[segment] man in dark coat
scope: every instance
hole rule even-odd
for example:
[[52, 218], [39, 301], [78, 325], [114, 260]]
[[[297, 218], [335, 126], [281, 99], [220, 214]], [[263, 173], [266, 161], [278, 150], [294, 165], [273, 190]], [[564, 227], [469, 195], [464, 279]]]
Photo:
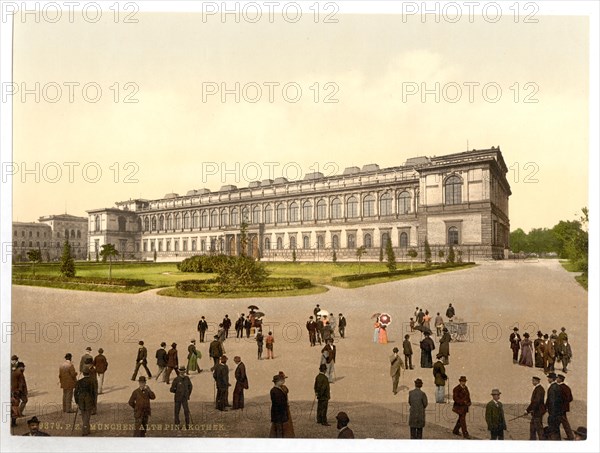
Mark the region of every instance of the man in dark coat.
[[231, 320], [228, 316], [228, 314], [226, 314], [222, 322], [224, 331], [225, 333], [225, 338], [228, 338], [228, 333], [230, 328], [232, 324]]
[[433, 341], [430, 337], [430, 333], [426, 331], [424, 333], [425, 338], [420, 342], [421, 356], [421, 368], [433, 368], [432, 352], [435, 348], [435, 345]]
[[346, 412], [339, 412], [336, 416], [337, 424], [337, 428], [339, 431], [337, 438], [340, 439], [355, 439], [354, 434], [352, 430], [348, 426], [350, 420]]
[[566, 413], [570, 411], [570, 404], [573, 400], [572, 392], [569, 386], [564, 382], [565, 376], [559, 373], [556, 380], [562, 393], [562, 404], [563, 402], [562, 415], [560, 421], [565, 431], [568, 440], [574, 440], [574, 434], [570, 426]]
[[93, 360], [93, 365], [96, 371], [97, 378], [98, 382], [98, 393], [99, 395], [103, 393], [103, 389], [104, 375], [107, 370], [108, 366], [108, 362], [106, 358], [103, 353], [104, 353], [103, 347], [98, 349], [98, 354]]
[[554, 341], [550, 340], [548, 334], [544, 334], [543, 358], [544, 362], [544, 372], [546, 373], [550, 372], [554, 372], [555, 354], [555, 346]]
[[466, 422], [466, 415], [468, 412], [471, 404], [470, 393], [466, 385], [467, 379], [464, 375], [459, 378], [459, 384], [453, 390], [453, 400], [454, 402], [452, 411], [458, 414], [458, 419], [453, 430], [453, 434], [459, 435], [459, 427], [462, 432], [463, 437], [467, 439], [471, 438], [468, 432]]
[[29, 430], [30, 431], [22, 435], [25, 436], [45, 436], [43, 437], [49, 436], [49, 434], [45, 432], [39, 430], [39, 426], [40, 422], [38, 418], [35, 415], [34, 417], [28, 420], [27, 423]]
[[445, 388], [448, 377], [445, 372], [445, 367], [442, 361], [442, 357], [439, 352], [436, 356], [438, 360], [434, 363], [433, 368], [434, 383], [436, 386], [436, 403], [445, 403]]
[[510, 347], [512, 351], [513, 355], [513, 362], [515, 365], [518, 361], [518, 355], [521, 347], [520, 342], [521, 344], [521, 338], [519, 333], [518, 332], [519, 329], [516, 327], [513, 328], [513, 333], [510, 334], [509, 339]]
[[544, 344], [543, 335], [541, 331], [537, 331], [537, 337], [534, 341], [534, 366], [537, 368], [544, 368], [544, 361], [543, 357], [544, 353]]
[[206, 321], [204, 316], [202, 316], [200, 321], [198, 322], [197, 329], [199, 333], [199, 338], [200, 342], [204, 342], [205, 336], [206, 330], [207, 332], [208, 326], [207, 321]]
[[281, 387], [285, 382], [284, 375], [278, 374], [273, 377], [274, 385], [270, 391], [271, 405], [271, 423], [270, 438], [284, 438], [284, 432], [283, 427], [284, 423], [288, 422], [288, 400], [287, 393], [282, 390]]
[[94, 388], [95, 396], [94, 402], [94, 406], [92, 410], [91, 415], [96, 415], [97, 411], [98, 386], [97, 372], [93, 364], [93, 358], [86, 358], [84, 366], [84, 373], [86, 370], [89, 374], [90, 381], [91, 381]]
[[[341, 314], [343, 313], [339, 313], [338, 329], [340, 334], [341, 338], [345, 338], [345, 329], [347, 325], [347, 323], [346, 318]], [[351, 431], [348, 427], [347, 429], [351, 432]]]
[[330, 383], [334, 382], [335, 369], [336, 355], [337, 353], [336, 346], [333, 344], [334, 342], [333, 338], [329, 338], [326, 342], [326, 346], [322, 349], [321, 354], [321, 360], [320, 364], [326, 364], [326, 374], [328, 378]]
[[238, 319], [236, 321], [235, 326], [236, 334], [236, 338], [243, 338], [243, 334], [245, 319], [243, 312]]
[[139, 384], [139, 388], [133, 391], [128, 403], [134, 410], [134, 437], [145, 437], [149, 417], [151, 414], [150, 400], [154, 400], [156, 397], [154, 393], [146, 384], [146, 379], [144, 376], [140, 376], [138, 380]]
[[321, 424], [325, 426], [330, 426], [327, 420], [327, 414], [328, 402], [330, 398], [330, 382], [326, 374], [327, 367], [325, 364], [321, 364], [319, 368], [319, 374], [316, 376], [314, 386], [315, 395], [318, 402], [317, 409], [317, 423]]
[[455, 310], [451, 303], [450, 302], [449, 306], [446, 311], [446, 317], [451, 321], [452, 319], [455, 315]]
[[234, 356], [234, 363], [236, 364], [236, 368], [234, 374], [236, 381], [233, 393], [233, 399], [232, 408], [233, 410], [240, 409], [244, 409], [244, 390], [249, 388], [245, 365], [241, 360], [240, 356]]
[[450, 353], [449, 351], [450, 347], [451, 337], [446, 326], [442, 330], [443, 334], [439, 341], [439, 354], [442, 356], [444, 364], [447, 365], [449, 364], [449, 357]]
[[549, 386], [547, 391], [546, 408], [548, 412], [548, 436], [549, 440], [560, 440], [560, 424], [563, 414], [563, 394], [556, 380], [557, 375], [552, 372], [547, 375]]
[[159, 378], [163, 372], [165, 373], [163, 379], [166, 383], [166, 369], [168, 365], [168, 355], [166, 349], [166, 342], [161, 342], [160, 347], [155, 354], [157, 361], [158, 372], [156, 377], [157, 382]]
[[545, 396], [545, 389], [541, 386], [539, 377], [535, 376], [532, 379], [532, 383], [534, 387], [532, 394], [530, 403], [526, 410], [526, 414], [531, 414], [532, 418], [530, 422], [530, 440], [545, 440], [545, 438], [542, 421], [543, 416], [546, 412], [545, 402], [544, 404]]
[[410, 335], [406, 334], [404, 337], [403, 346], [403, 352], [405, 360], [406, 369], [414, 369], [414, 367], [412, 363], [412, 358], [413, 352], [411, 343], [409, 339]]
[[209, 346], [209, 355], [213, 360], [214, 364], [213, 365], [213, 370], [219, 362], [219, 360], [223, 355], [223, 346], [221, 341], [219, 341], [219, 336], [215, 335], [213, 340]]
[[171, 348], [167, 354], [167, 371], [165, 375], [164, 381], [168, 384], [170, 383], [170, 376], [172, 371], [175, 371], [176, 375], [180, 374], [178, 370], [179, 366], [178, 357], [177, 344], [172, 342]]
[[136, 359], [136, 365], [131, 380], [135, 382], [137, 375], [140, 366], [143, 366], [149, 378], [153, 377], [151, 373], [147, 366], [147, 350], [145, 346], [144, 347], [144, 342], [140, 340], [139, 345], [138, 351]]
[[93, 357], [91, 354], [92, 348], [88, 346], [85, 350], [84, 354], [81, 356], [80, 361], [79, 368], [79, 372], [82, 373], [87, 359], [91, 357], [93, 361]]
[[401, 369], [405, 367], [399, 355], [399, 350], [396, 346], [393, 349], [393, 354], [389, 357], [390, 363], [390, 376], [392, 377], [393, 389], [393, 393], [395, 396], [398, 392], [398, 386], [401, 375]]
[[179, 375], [174, 378], [169, 391], [174, 394], [174, 400], [175, 404], [174, 411], [174, 424], [181, 428], [180, 415], [181, 408], [183, 405], [186, 429], [189, 429], [190, 421], [190, 413], [188, 404], [193, 388], [190, 378], [186, 374], [186, 367], [179, 367]]
[[491, 434], [491, 440], [504, 440], [504, 432], [507, 428], [504, 413], [503, 405], [499, 400], [501, 393], [498, 388], [491, 391], [492, 399], [486, 406], [486, 410], [485, 417], [488, 429]]
[[423, 325], [425, 315], [422, 309], [419, 309], [419, 310], [416, 315], [416, 321], [418, 325]]
[[25, 368], [25, 364], [22, 362], [18, 362], [15, 370], [11, 374], [11, 395], [16, 394], [20, 400], [19, 409], [19, 413], [21, 416], [24, 414], [24, 410], [28, 401], [28, 390], [26, 380], [24, 374]]
[[310, 316], [308, 321], [306, 323], [306, 328], [308, 332], [309, 340], [309, 342], [311, 346], [315, 346], [316, 344], [316, 340], [317, 324], [314, 320], [313, 316]]
[[250, 336], [252, 324], [252, 322], [249, 317], [247, 317], [244, 322], [244, 328], [246, 332], [246, 337], [249, 338]]
[[220, 411], [227, 411], [226, 407], [229, 406], [228, 400], [229, 374], [229, 369], [226, 363], [228, 359], [226, 355], [220, 356], [220, 362], [214, 367], [213, 377], [215, 381], [217, 390], [216, 395], [216, 409]]
[[413, 382], [415, 383], [415, 388], [409, 392], [408, 398], [409, 408], [410, 406], [408, 423], [410, 430], [411, 439], [422, 439], [422, 435], [425, 424], [425, 417], [426, 413], [425, 410], [428, 404], [428, 400], [426, 394], [421, 389], [423, 383], [421, 379], [417, 379]]
[[90, 418], [96, 407], [96, 400], [97, 394], [95, 385], [90, 377], [90, 373], [84, 364], [83, 376], [84, 377], [77, 382], [74, 392], [74, 398], [82, 417], [82, 436], [86, 436], [90, 434]]

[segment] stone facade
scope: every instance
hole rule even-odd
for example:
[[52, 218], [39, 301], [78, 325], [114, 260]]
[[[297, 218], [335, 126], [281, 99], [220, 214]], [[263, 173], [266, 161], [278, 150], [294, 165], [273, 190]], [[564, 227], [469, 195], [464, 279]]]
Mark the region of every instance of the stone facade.
[[410, 158], [401, 166], [381, 169], [375, 164], [348, 168], [340, 175], [326, 177], [320, 173], [307, 174], [301, 181], [291, 181], [281, 178], [253, 182], [246, 188], [227, 185], [215, 192], [205, 189], [187, 191], [187, 195], [169, 194], [157, 200], [138, 199], [115, 203], [117, 207], [89, 210], [89, 245], [90, 257], [105, 243], [112, 243], [126, 258], [166, 261], [178, 261], [192, 255], [222, 253], [234, 255], [240, 253], [240, 223], [246, 221], [249, 253], [264, 260], [291, 260], [294, 249], [298, 260], [331, 261], [334, 248], [339, 260], [356, 260], [356, 248], [364, 246], [367, 252], [363, 259], [376, 260], [389, 237], [399, 260], [408, 260], [407, 251], [413, 247], [419, 252], [417, 259], [423, 259], [423, 242], [428, 239], [435, 257], [440, 250], [447, 252], [451, 243], [467, 260], [503, 258], [509, 241], [508, 199], [512, 192], [506, 178], [507, 170], [499, 147], [483, 150], [475, 150], [443, 156]]

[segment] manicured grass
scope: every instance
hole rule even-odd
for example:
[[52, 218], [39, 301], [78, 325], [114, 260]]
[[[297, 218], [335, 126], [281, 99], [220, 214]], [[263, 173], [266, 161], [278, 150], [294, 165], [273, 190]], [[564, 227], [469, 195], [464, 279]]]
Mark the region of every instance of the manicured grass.
[[[579, 273], [582, 271], [578, 269], [576, 264], [569, 260], [561, 260], [560, 263], [566, 271], [571, 272]], [[585, 272], [580, 275], [575, 276], [575, 279], [587, 292], [588, 288], [588, 276]]]
[[576, 267], [576, 265], [572, 262], [569, 260], [561, 260], [560, 263], [563, 267], [563, 268], [569, 272], [580, 272]]
[[208, 299], [250, 298], [255, 297], [283, 297], [309, 295], [322, 293], [329, 291], [325, 286], [317, 285], [310, 288], [284, 291], [257, 292], [253, 292], [217, 293], [205, 293], [180, 291], [173, 287], [162, 289], [156, 294], [164, 296], [187, 298]]

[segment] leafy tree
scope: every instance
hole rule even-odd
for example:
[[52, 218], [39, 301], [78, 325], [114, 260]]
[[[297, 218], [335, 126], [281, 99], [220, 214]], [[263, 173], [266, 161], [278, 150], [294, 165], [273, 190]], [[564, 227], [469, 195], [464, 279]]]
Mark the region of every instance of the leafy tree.
[[390, 273], [396, 270], [396, 259], [394, 251], [392, 246], [391, 239], [388, 237], [386, 244], [387, 267]]
[[103, 262], [109, 261], [109, 280], [112, 280], [112, 263], [113, 257], [120, 255], [113, 244], [110, 243], [102, 245], [100, 253]]
[[427, 239], [426, 238], [424, 244], [424, 248], [426, 267], [430, 267], [432, 263], [432, 254], [431, 249], [429, 243]]
[[559, 256], [561, 258], [569, 258], [567, 249], [569, 248], [572, 241], [582, 230], [582, 224], [578, 221], [561, 221], [553, 227], [551, 231], [555, 241], [556, 247], [555, 251]]
[[266, 279], [270, 273], [267, 269], [265, 264], [258, 262], [254, 258], [247, 256], [238, 256], [223, 260], [218, 265], [217, 270], [219, 274], [216, 280], [224, 291], [229, 291], [240, 288], [253, 288], [261, 285]]
[[35, 265], [42, 262], [42, 255], [41, 250], [37, 249], [32, 249], [27, 252], [27, 256], [29, 260], [32, 264], [32, 268], [33, 276], [35, 276]]
[[411, 248], [407, 253], [411, 260], [410, 265], [411, 263], [411, 272], [413, 269], [413, 259], [417, 257], [418, 256], [418, 252], [413, 248]]
[[359, 266], [358, 270], [358, 274], [360, 275], [361, 269], [361, 259], [362, 257], [366, 252], [367, 251], [365, 246], [362, 246], [356, 249], [356, 255], [358, 259]]
[[438, 255], [440, 262], [442, 261], [445, 255], [445, 253], [443, 249], [441, 249], [438, 251]]
[[451, 245], [449, 249], [448, 256], [446, 262], [449, 263], [455, 263], [455, 254], [453, 246]]
[[520, 227], [518, 229], [510, 233], [510, 247], [512, 252], [515, 253], [524, 252], [528, 252], [528, 236]]
[[71, 254], [71, 246], [68, 240], [66, 240], [63, 245], [63, 249], [61, 257], [60, 272], [62, 276], [67, 277], [74, 277], [76, 273], [75, 266], [73, 258]]

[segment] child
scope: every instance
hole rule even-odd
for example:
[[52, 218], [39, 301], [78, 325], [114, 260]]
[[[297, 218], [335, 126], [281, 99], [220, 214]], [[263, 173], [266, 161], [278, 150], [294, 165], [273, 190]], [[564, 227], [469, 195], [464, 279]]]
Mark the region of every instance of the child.
[[273, 352], [273, 347], [274, 339], [270, 330], [266, 339], [267, 357], [267, 359], [274, 359]]
[[258, 360], [262, 360], [263, 344], [264, 337], [262, 333], [262, 329], [258, 329], [256, 332], [255, 338], [257, 343], [258, 351]]
[[415, 324], [415, 322], [413, 318], [411, 316], [410, 321], [410, 328], [412, 333], [415, 329], [414, 330]]

